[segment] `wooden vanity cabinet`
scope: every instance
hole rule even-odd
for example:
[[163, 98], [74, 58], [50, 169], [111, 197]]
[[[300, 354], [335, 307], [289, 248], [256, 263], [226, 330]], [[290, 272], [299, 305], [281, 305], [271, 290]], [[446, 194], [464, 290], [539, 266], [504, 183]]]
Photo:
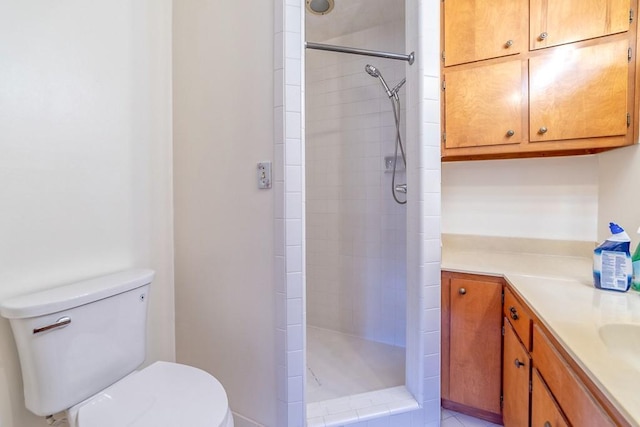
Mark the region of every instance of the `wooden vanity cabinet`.
[[616, 424], [590, 392], [574, 371], [555, 348], [545, 333], [538, 325], [534, 325], [533, 336], [533, 363], [540, 375], [542, 383], [546, 384], [550, 393], [570, 424], [576, 426], [592, 426], [596, 427], [615, 426]]
[[441, 399], [442, 407], [453, 410], [509, 427], [604, 427], [611, 426], [630, 427], [631, 425], [546, 328], [535, 312], [503, 278], [490, 276], [443, 271], [441, 275]]
[[529, 421], [529, 394], [530, 382], [531, 362], [529, 354], [527, 350], [520, 341], [515, 331], [505, 316], [504, 323], [503, 377], [503, 423], [507, 426], [527, 426]]
[[[533, 0], [524, 9], [525, 22], [519, 29], [511, 29], [512, 24], [521, 21], [520, 14], [512, 15], [522, 6], [519, 0], [493, 8], [488, 0], [463, 1], [444, 0], [442, 4], [443, 47], [442, 78], [442, 157], [444, 161], [595, 153], [635, 143], [637, 136], [637, 112], [636, 77], [637, 18], [629, 22], [630, 11], [638, 7], [638, 0], [568, 0], [560, 2]], [[499, 44], [489, 40], [488, 22], [495, 22], [495, 14], [504, 13], [494, 29], [529, 37], [529, 47], [513, 42], [510, 46], [484, 53], [478, 45]], [[511, 37], [500, 33], [499, 38]]]
[[[569, 427], [569, 425], [553, 396], [541, 377], [538, 371], [534, 368], [532, 372], [531, 399], [531, 427]], [[524, 426], [525, 424], [519, 424]]]
[[442, 364], [441, 385], [442, 407], [461, 412], [496, 423], [501, 423], [500, 397], [501, 393], [501, 341], [502, 297], [503, 279], [495, 277], [442, 272], [442, 344], [441, 350]]

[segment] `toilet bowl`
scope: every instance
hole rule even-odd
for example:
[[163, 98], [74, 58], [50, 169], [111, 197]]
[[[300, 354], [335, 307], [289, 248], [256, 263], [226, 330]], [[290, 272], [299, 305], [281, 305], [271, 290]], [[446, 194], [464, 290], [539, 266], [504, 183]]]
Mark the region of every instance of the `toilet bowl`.
[[133, 373], [94, 396], [71, 408], [67, 412], [70, 427], [103, 427], [124, 426], [147, 427], [170, 426], [209, 427], [233, 427], [234, 423], [228, 405], [226, 394], [220, 382], [206, 372], [190, 366], [159, 361], [142, 370]]
[[143, 427], [233, 427], [233, 420], [224, 388], [216, 378], [206, 372], [191, 366], [159, 361], [139, 370], [146, 357], [146, 331], [147, 309], [151, 283], [155, 273], [151, 270], [137, 268], [13, 298], [0, 303], [0, 315], [9, 319], [18, 351], [22, 373], [26, 408], [37, 415], [44, 416], [65, 412], [71, 427], [109, 427], [120, 426]]

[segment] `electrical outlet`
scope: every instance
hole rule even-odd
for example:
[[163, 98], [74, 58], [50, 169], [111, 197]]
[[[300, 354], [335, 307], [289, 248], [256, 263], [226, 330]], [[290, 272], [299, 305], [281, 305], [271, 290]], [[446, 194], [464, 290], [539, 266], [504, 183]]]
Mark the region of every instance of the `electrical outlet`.
[[257, 171], [258, 189], [270, 189], [272, 186], [272, 162], [261, 162], [257, 164]]

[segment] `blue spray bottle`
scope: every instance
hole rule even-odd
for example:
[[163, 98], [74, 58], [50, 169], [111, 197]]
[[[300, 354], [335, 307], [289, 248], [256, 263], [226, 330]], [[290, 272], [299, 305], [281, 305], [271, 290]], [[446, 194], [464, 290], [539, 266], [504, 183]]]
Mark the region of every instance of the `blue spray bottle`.
[[628, 291], [631, 285], [632, 275], [632, 264], [630, 252], [630, 239], [626, 232], [618, 225], [614, 223], [609, 223], [611, 236], [594, 250], [594, 261], [593, 265], [594, 287], [602, 289], [614, 290], [624, 292]]

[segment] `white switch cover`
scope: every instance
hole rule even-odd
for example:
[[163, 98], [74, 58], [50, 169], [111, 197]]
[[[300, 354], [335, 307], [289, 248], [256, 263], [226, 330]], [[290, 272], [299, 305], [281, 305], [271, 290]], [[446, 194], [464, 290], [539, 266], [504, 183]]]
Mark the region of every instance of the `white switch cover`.
[[272, 186], [272, 162], [261, 162], [257, 164], [257, 169], [258, 189], [270, 189]]

